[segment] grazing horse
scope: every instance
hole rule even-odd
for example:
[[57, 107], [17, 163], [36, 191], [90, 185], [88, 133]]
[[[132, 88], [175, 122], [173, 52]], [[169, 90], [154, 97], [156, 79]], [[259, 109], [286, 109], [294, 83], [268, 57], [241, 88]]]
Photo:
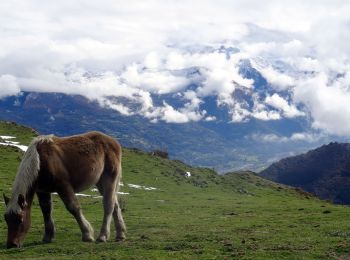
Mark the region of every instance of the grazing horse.
[[36, 137], [31, 143], [20, 164], [13, 186], [11, 199], [4, 196], [6, 207], [5, 218], [8, 227], [7, 248], [20, 247], [23, 240], [30, 227], [31, 219], [31, 207], [34, 195], [36, 192], [43, 215], [45, 226], [43, 242], [51, 242], [55, 235], [55, 228], [53, 219], [51, 215], [52, 209], [51, 192], [57, 192], [68, 210], [75, 218], [82, 232], [82, 240], [88, 242], [94, 241], [93, 229], [82, 213], [80, 205], [75, 193], [96, 185], [103, 198], [104, 217], [102, 226], [97, 241], [104, 242], [109, 238], [111, 220], [113, 215], [116, 229], [116, 240], [124, 240], [126, 229], [117, 197], [121, 175], [121, 146], [113, 138], [98, 132], [90, 132], [85, 134], [61, 138], [52, 135]]

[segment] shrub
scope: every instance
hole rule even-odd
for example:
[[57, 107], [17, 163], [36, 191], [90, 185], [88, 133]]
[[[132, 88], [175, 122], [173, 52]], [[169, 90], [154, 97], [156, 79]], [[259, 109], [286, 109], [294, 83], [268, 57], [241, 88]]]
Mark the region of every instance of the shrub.
[[159, 150], [155, 150], [149, 153], [153, 156], [157, 156], [162, 158], [167, 159], [169, 158], [168, 152], [166, 151]]

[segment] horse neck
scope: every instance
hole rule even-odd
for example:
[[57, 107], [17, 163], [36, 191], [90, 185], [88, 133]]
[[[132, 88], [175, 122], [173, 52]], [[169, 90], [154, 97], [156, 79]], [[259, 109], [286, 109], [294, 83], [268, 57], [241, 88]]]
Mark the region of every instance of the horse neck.
[[21, 184], [17, 184], [17, 183], [14, 185], [12, 194], [11, 199], [16, 201], [18, 197], [20, 194], [24, 196], [27, 202], [27, 203], [32, 202], [35, 191], [36, 185], [36, 179], [30, 186]]
[[27, 222], [27, 225], [30, 226], [31, 220], [31, 208], [35, 192], [35, 188], [33, 187], [31, 187], [28, 191], [25, 196], [27, 205], [26, 206], [25, 208], [26, 214], [25, 214]]
[[32, 188], [31, 186], [30, 190], [29, 188], [25, 196], [26, 201], [27, 205], [28, 210], [29, 209], [31, 208], [34, 197], [35, 191], [36, 189], [34, 185]]
[[13, 190], [11, 198], [9, 210], [18, 210], [18, 205], [17, 201], [19, 195], [23, 195], [27, 203], [31, 205], [32, 202], [37, 181], [40, 167], [40, 156], [37, 150], [37, 144], [42, 139], [38, 138], [34, 139], [28, 148], [23, 157], [17, 172], [13, 187]]
[[26, 209], [27, 212], [28, 210], [28, 215], [30, 218], [30, 212], [34, 196], [36, 188], [36, 183], [33, 183], [33, 185], [24, 189], [22, 187], [22, 189], [17, 186], [14, 187], [10, 202], [9, 203], [8, 210], [11, 211], [17, 211], [19, 208], [18, 201], [18, 197], [21, 193], [24, 196], [26, 204], [27, 204]]
[[25, 196], [26, 201], [26, 205], [24, 209], [23, 210], [23, 216], [24, 220], [23, 222], [24, 226], [24, 230], [27, 231], [28, 231], [31, 226], [31, 208], [35, 192], [35, 188], [30, 188], [27, 192]]

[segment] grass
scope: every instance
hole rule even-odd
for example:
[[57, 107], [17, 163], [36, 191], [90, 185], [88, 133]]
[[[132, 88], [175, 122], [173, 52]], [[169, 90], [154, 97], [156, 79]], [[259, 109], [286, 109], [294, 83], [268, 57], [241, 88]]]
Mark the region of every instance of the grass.
[[[15, 136], [17, 141], [23, 144], [29, 144], [33, 137], [36, 136], [36, 131], [33, 129], [20, 125], [17, 124], [13, 122], [4, 121], [0, 121], [0, 135], [4, 135]], [[13, 140], [10, 141], [14, 141], [14, 138]]]
[[[25, 240], [24, 248], [5, 250], [5, 242], [7, 229], [4, 220], [0, 217], [0, 259], [71, 259], [75, 258], [90, 259], [244, 259], [347, 259], [350, 255], [350, 209], [345, 206], [337, 206], [317, 199], [309, 195], [291, 188], [268, 181], [250, 173], [229, 174], [225, 176], [219, 176], [210, 169], [194, 168], [180, 162], [154, 157], [140, 151], [124, 148], [123, 161], [123, 191], [131, 194], [121, 195], [125, 209], [124, 216], [128, 229], [127, 240], [118, 244], [112, 240], [104, 244], [80, 242], [81, 235], [77, 225], [58, 198], [54, 196], [54, 216], [58, 235], [52, 244], [40, 244], [44, 225], [36, 199], [33, 206], [32, 227]], [[0, 190], [9, 194], [16, 168], [20, 162], [21, 152], [14, 148], [0, 146]], [[102, 210], [101, 199], [89, 198], [80, 198], [85, 216], [95, 228], [96, 236], [102, 221]], [[0, 135], [14, 135], [25, 144], [29, 142], [30, 132], [11, 125], [0, 128]], [[150, 191], [132, 188], [126, 184], [135, 184], [158, 188]], [[186, 170], [193, 175], [189, 178], [184, 177]], [[92, 191], [87, 191], [88, 194], [97, 194]], [[1, 200], [0, 208], [5, 206]]]

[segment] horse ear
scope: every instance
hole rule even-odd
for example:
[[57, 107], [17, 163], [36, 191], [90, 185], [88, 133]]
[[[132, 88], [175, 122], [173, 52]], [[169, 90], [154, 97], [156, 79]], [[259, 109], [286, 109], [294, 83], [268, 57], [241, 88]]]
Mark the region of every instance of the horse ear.
[[6, 207], [8, 204], [10, 199], [3, 193], [3, 197], [5, 202]]
[[25, 199], [23, 195], [21, 194], [18, 195], [18, 200], [17, 202], [21, 209], [23, 210], [26, 205]]

